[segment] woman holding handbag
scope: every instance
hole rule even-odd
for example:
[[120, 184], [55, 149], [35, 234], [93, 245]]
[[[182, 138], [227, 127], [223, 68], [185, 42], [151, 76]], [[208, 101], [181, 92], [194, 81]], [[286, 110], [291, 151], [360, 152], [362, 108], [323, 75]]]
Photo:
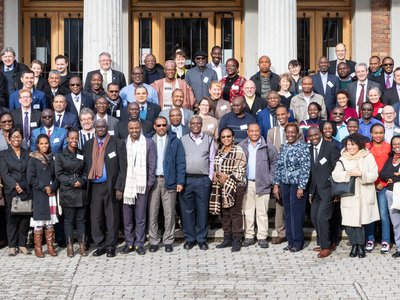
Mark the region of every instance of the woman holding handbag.
[[49, 138], [46, 134], [40, 134], [37, 139], [37, 150], [30, 154], [27, 171], [27, 180], [32, 190], [33, 200], [33, 216], [31, 219], [30, 226], [34, 228], [34, 233], [35, 253], [36, 257], [43, 258], [44, 256], [42, 249], [43, 227], [45, 231], [46, 241], [48, 252], [51, 256], [58, 256], [53, 244], [55, 232], [53, 226], [53, 225], [58, 222], [57, 215], [57, 205], [55, 195], [57, 188], [57, 181], [55, 177], [54, 162], [53, 156], [51, 153]]
[[29, 227], [30, 214], [24, 215], [13, 215], [11, 211], [11, 202], [14, 197], [19, 197], [21, 201], [32, 199], [27, 181], [27, 167], [29, 159], [29, 152], [22, 147], [21, 146], [23, 138], [22, 135], [22, 131], [18, 128], [13, 128], [9, 133], [10, 145], [8, 149], [1, 152], [0, 166], [1, 176], [3, 181], [6, 204], [7, 238], [8, 238], [9, 254], [11, 256], [15, 256], [17, 252], [17, 247], [22, 254], [31, 254], [31, 252], [27, 249], [26, 244]]
[[86, 217], [86, 208], [88, 204], [88, 201], [86, 193], [86, 175], [84, 171], [84, 163], [82, 151], [78, 149], [79, 133], [77, 130], [71, 129], [68, 133], [67, 138], [68, 146], [61, 153], [57, 155], [55, 163], [55, 170], [57, 179], [60, 184], [59, 190], [60, 204], [62, 206], [64, 215], [64, 230], [67, 242], [67, 257], [74, 257], [73, 240], [73, 234], [74, 224], [76, 224], [79, 244], [79, 252], [81, 256], [87, 256], [85, 247]]
[[365, 147], [362, 136], [356, 132], [342, 140], [345, 147], [341, 152], [341, 157], [332, 173], [332, 178], [336, 183], [345, 182], [349, 182], [351, 177], [356, 177], [355, 182], [355, 190], [354, 195], [344, 196], [341, 197], [341, 205], [342, 223], [346, 228], [346, 232], [352, 246], [350, 257], [357, 257], [361, 258], [365, 257], [365, 235], [364, 226], [380, 219], [374, 183], [378, 177], [378, 168], [373, 156]]

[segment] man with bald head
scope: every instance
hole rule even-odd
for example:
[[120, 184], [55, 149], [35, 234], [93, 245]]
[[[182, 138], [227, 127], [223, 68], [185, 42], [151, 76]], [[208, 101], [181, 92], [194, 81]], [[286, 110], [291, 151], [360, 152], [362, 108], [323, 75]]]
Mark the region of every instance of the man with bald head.
[[171, 132], [175, 133], [178, 138], [181, 139], [182, 137], [190, 132], [190, 129], [186, 126], [182, 124], [182, 114], [179, 108], [174, 108], [170, 110], [169, 115], [170, 128], [169, 128]]
[[179, 79], [176, 78], [176, 64], [174, 60], [169, 60], [165, 62], [164, 69], [165, 78], [160, 79], [155, 81], [151, 85], [157, 92], [160, 106], [162, 110], [168, 109], [173, 106], [172, 99], [172, 94], [174, 90], [179, 89], [183, 92], [183, 100], [182, 107], [189, 109], [192, 109], [194, 104], [196, 100], [193, 93], [192, 88], [187, 84], [185, 80]]
[[172, 108], [166, 109], [167, 110], [162, 110], [159, 115], [164, 117], [167, 118], [169, 124], [169, 113], [171, 109], [176, 108], [180, 110], [182, 114], [182, 124], [186, 126], [188, 126], [190, 120], [194, 113], [191, 109], [184, 108], [183, 106], [184, 96], [184, 92], [180, 89], [175, 89], [172, 93]]
[[305, 76], [302, 81], [302, 86], [303, 90], [297, 95], [293, 97], [291, 101], [290, 108], [294, 112], [294, 117], [298, 123], [305, 120], [309, 119], [308, 112], [308, 106], [311, 102], [315, 102], [319, 104], [322, 109], [321, 114], [321, 118], [326, 121], [327, 117], [327, 113], [324, 98], [320, 95], [313, 92], [313, 80], [310, 76]]
[[341, 43], [338, 43], [335, 48], [335, 49], [337, 60], [333, 60], [329, 62], [329, 67], [328, 71], [330, 74], [337, 75], [337, 66], [340, 62], [344, 62], [345, 63], [349, 66], [350, 70], [351, 77], [355, 77], [355, 68], [356, 62], [355, 62], [351, 60], [346, 60], [346, 48], [345, 44]]
[[258, 67], [259, 65], [259, 72], [258, 72], [250, 78], [256, 85], [256, 96], [266, 99], [267, 95], [270, 90], [279, 91], [279, 76], [270, 70], [271, 64], [271, 60], [268, 56], [264, 55], [259, 58]]
[[252, 114], [255, 118], [257, 113], [258, 113], [262, 110], [267, 106], [267, 101], [265, 101], [265, 99], [256, 96], [256, 88], [255, 84], [252, 80], [248, 80], [244, 83], [243, 88], [244, 95], [245, 101], [245, 110], [246, 112]]
[[385, 105], [382, 109], [381, 115], [384, 121], [385, 133], [385, 142], [390, 143], [393, 136], [395, 136], [400, 135], [400, 127], [397, 126], [395, 120], [398, 120], [397, 114], [393, 106], [389, 105]]
[[70, 112], [66, 112], [67, 103], [66, 99], [64, 95], [59, 94], [54, 97], [53, 102], [53, 106], [55, 114], [55, 120], [54, 124], [56, 127], [60, 127], [64, 128], [68, 130], [72, 128], [78, 130], [81, 128], [79, 123], [78, 116]]
[[127, 138], [129, 134], [128, 129], [128, 122], [132, 120], [134, 121], [138, 120], [141, 124], [141, 128], [143, 136], [149, 137], [153, 136], [154, 133], [153, 126], [152, 122], [147, 120], [143, 120], [139, 118], [139, 114], [140, 110], [139, 104], [136, 102], [131, 102], [133, 103], [129, 103], [127, 111], [128, 112], [128, 116], [126, 119], [122, 119], [117, 123], [114, 134], [117, 138], [123, 139], [123, 140]]
[[123, 101], [123, 107], [127, 107], [128, 103], [136, 101], [135, 92], [136, 87], [140, 86], [144, 86], [147, 90], [148, 94], [148, 98], [147, 101], [156, 104], [159, 102], [158, 95], [156, 91], [153, 87], [148, 84], [144, 83], [145, 74], [141, 67], [135, 67], [132, 71], [131, 75], [132, 83], [124, 87], [120, 92], [120, 96]]

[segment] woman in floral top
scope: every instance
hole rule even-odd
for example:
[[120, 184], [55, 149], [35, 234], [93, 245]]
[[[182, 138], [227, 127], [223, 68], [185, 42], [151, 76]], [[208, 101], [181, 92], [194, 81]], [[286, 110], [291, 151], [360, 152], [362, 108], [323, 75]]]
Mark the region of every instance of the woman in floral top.
[[310, 170], [310, 152], [309, 148], [299, 137], [300, 130], [298, 125], [294, 123], [288, 123], [285, 127], [285, 131], [287, 142], [281, 148], [278, 158], [275, 175], [273, 193], [276, 200], [283, 199], [285, 217], [286, 237], [288, 241], [288, 245], [284, 249], [293, 252], [297, 252], [303, 249], [304, 243], [304, 236], [303, 227], [306, 203], [305, 190], [308, 181]]

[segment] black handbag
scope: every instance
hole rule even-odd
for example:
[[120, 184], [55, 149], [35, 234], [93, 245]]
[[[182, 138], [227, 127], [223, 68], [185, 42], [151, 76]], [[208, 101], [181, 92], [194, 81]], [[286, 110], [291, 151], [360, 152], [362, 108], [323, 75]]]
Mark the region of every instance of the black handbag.
[[[356, 177], [352, 176], [350, 177], [350, 181], [348, 182], [336, 182], [332, 179], [332, 175], [330, 178], [331, 186], [331, 193], [332, 197], [343, 196], [354, 196], [355, 192], [355, 185]], [[340, 159], [339, 161], [343, 167], [344, 171], [346, 171], [346, 170], [342, 161]]]
[[33, 209], [32, 203], [32, 199], [23, 200], [22, 201], [20, 196], [16, 196], [12, 198], [11, 207], [11, 215], [32, 215]]

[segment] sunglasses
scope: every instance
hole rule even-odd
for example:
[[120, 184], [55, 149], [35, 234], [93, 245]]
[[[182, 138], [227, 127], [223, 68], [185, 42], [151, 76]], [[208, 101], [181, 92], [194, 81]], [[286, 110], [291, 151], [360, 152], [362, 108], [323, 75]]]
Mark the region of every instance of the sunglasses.
[[73, 87], [76, 86], [81, 86], [81, 84], [72, 84], [68, 85]]
[[156, 127], [165, 127], [168, 125], [166, 124], [156, 124]]
[[333, 113], [333, 115], [338, 115], [342, 116], [344, 114], [342, 113]]
[[118, 93], [120, 91], [116, 90], [109, 90], [110, 93]]
[[383, 64], [383, 66], [393, 66], [395, 64], [388, 63], [387, 64]]
[[52, 116], [43, 116], [42, 119], [51, 119], [54, 117]]
[[14, 121], [10, 120], [4, 120], [0, 122], [4, 124], [7, 123], [11, 123]]
[[226, 136], [221, 136], [221, 139], [232, 138], [232, 135], [224, 135]]

